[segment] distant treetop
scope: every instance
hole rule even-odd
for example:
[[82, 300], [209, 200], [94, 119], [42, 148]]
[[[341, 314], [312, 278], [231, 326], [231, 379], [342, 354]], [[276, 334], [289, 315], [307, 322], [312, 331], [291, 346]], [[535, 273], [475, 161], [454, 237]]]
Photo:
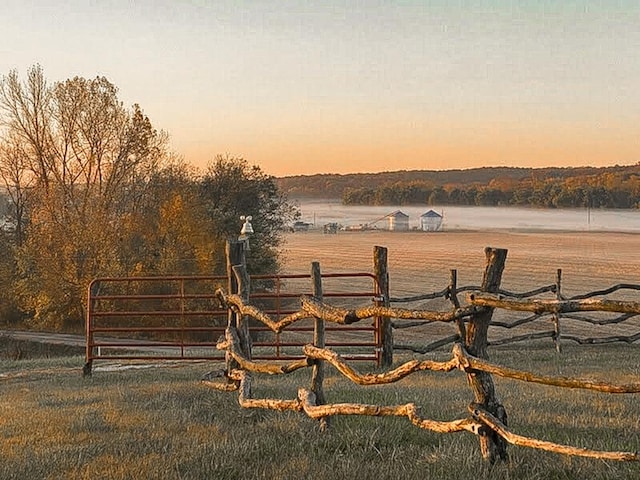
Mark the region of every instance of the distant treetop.
[[279, 188], [291, 198], [319, 198], [338, 199], [348, 205], [527, 205], [551, 208], [562, 207], [578, 207], [637, 208], [640, 204], [640, 164], [635, 165], [604, 167], [540, 168], [492, 167], [438, 171], [422, 170], [349, 174], [323, 174], [277, 178]]

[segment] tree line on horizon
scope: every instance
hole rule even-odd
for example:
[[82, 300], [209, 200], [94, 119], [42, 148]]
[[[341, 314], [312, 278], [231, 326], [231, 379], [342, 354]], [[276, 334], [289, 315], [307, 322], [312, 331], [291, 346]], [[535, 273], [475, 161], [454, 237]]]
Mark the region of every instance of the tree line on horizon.
[[126, 108], [118, 98], [117, 88], [104, 77], [89, 79], [77, 77], [50, 85], [39, 66], [33, 66], [23, 81], [15, 70], [0, 78], [0, 252], [0, 324], [55, 330], [81, 331], [84, 325], [86, 288], [94, 277], [128, 277], [158, 275], [222, 275], [226, 273], [225, 242], [238, 236], [242, 223], [240, 215], [251, 215], [256, 235], [252, 239], [247, 265], [252, 274], [277, 271], [281, 237], [298, 214], [296, 209], [279, 190], [274, 178], [240, 158], [217, 156], [202, 173], [187, 165], [169, 149], [168, 136], [155, 128], [137, 104]]
[[524, 168], [492, 167], [465, 170], [384, 172], [376, 174], [320, 175], [289, 177], [278, 179], [281, 188], [291, 196], [340, 199], [344, 205], [449, 205], [472, 206], [528, 206], [548, 208], [640, 208], [640, 164], [627, 166], [529, 169]]
[[516, 182], [501, 180], [492, 181], [487, 185], [451, 185], [431, 187], [430, 185], [412, 182], [381, 186], [377, 188], [367, 187], [348, 189], [343, 193], [342, 203], [346, 205], [410, 205], [414, 204], [472, 206], [528, 206], [546, 208], [618, 208], [627, 209], [640, 207], [640, 175], [618, 176], [608, 174], [589, 178], [549, 179], [542, 180], [528, 179]]

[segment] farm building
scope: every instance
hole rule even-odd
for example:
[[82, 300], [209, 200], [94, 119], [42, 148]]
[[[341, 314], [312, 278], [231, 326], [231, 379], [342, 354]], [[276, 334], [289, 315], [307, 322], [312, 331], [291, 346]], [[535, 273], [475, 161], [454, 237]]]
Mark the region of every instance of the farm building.
[[387, 215], [388, 223], [388, 229], [391, 231], [405, 231], [409, 230], [409, 216], [399, 210], [398, 210]]
[[310, 227], [313, 224], [301, 221], [296, 221], [293, 225], [293, 231], [296, 232], [303, 232], [308, 231]]
[[338, 231], [340, 227], [337, 223], [328, 223], [323, 226], [323, 233], [328, 234], [337, 234]]
[[440, 231], [442, 227], [443, 216], [439, 214], [433, 210], [429, 210], [429, 211], [421, 215], [420, 220], [420, 229], [424, 231]]

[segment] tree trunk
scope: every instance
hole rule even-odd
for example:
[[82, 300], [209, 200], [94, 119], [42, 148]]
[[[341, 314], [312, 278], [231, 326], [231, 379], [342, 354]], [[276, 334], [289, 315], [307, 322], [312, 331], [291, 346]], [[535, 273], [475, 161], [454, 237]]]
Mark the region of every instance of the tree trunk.
[[[476, 403], [500, 420], [503, 424], [507, 426], [507, 416], [504, 408], [497, 397], [493, 380], [490, 374], [480, 371], [467, 373], [467, 380], [473, 391]], [[488, 329], [493, 313], [493, 308], [485, 308], [472, 317], [466, 329], [465, 348], [472, 355], [484, 359], [488, 359], [487, 345], [488, 341]], [[486, 247], [485, 252], [487, 261], [481, 288], [483, 292], [497, 292], [499, 288], [508, 250]], [[481, 430], [479, 436], [482, 455], [485, 460], [493, 464], [497, 459], [507, 460], [506, 442], [498, 435], [487, 427]]]

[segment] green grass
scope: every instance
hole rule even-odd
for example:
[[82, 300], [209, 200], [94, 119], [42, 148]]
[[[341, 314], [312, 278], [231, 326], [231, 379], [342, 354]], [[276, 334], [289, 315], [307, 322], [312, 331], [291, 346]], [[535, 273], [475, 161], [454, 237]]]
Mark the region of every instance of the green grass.
[[[569, 457], [517, 447], [509, 447], [510, 461], [487, 469], [480, 457], [477, 438], [467, 433], [438, 434], [418, 429], [402, 418], [334, 417], [327, 432], [321, 432], [316, 422], [298, 413], [240, 409], [236, 393], [217, 392], [199, 383], [203, 373], [217, 366], [205, 364], [114, 372], [100, 371], [98, 361], [92, 378], [81, 378], [82, 357], [62, 357], [2, 361], [0, 373], [0, 479], [426, 479], [490, 478], [495, 479], [640, 479], [640, 463], [621, 463]], [[515, 432], [547, 440], [595, 449], [640, 451], [640, 395], [612, 395], [554, 388], [495, 378], [497, 391], [507, 409], [510, 426]], [[325, 391], [328, 401], [388, 404], [415, 402], [427, 418], [447, 420], [466, 416], [471, 394], [463, 374], [422, 372], [389, 386], [363, 387], [352, 385], [328, 367]], [[558, 356], [549, 343], [490, 350], [492, 362], [548, 374], [574, 375], [618, 382], [638, 381], [640, 376], [640, 347], [632, 345], [566, 347]], [[293, 398], [298, 386], [309, 387], [310, 370], [283, 377], [254, 377], [255, 397]], [[448, 358], [448, 352], [438, 352], [429, 358]], [[362, 364], [354, 365], [361, 371], [374, 370]]]

